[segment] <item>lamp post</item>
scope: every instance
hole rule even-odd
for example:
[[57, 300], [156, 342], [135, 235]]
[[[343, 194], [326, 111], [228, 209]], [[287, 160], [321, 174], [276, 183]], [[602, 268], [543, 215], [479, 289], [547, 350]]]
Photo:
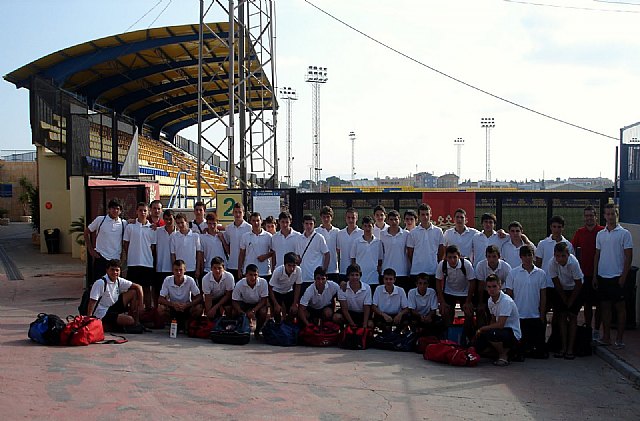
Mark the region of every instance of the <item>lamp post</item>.
[[280, 98], [285, 100], [286, 108], [286, 150], [287, 168], [286, 177], [288, 186], [292, 187], [292, 159], [293, 161], [292, 153], [292, 102], [298, 99], [296, 90], [290, 87], [284, 87], [279, 90]]
[[355, 179], [356, 172], [355, 171], [355, 144], [356, 136], [354, 131], [349, 132], [349, 139], [351, 140], [352, 146], [352, 151], [351, 176], [351, 180], [354, 181]]
[[305, 77], [305, 81], [311, 83], [313, 95], [312, 102], [312, 124], [313, 128], [312, 137], [312, 161], [313, 175], [312, 180], [319, 186], [321, 171], [322, 170], [320, 160], [320, 84], [326, 83], [328, 79], [327, 67], [309, 66]]
[[462, 148], [464, 145], [464, 139], [460, 138], [456, 138], [455, 140], [454, 138], [454, 144], [457, 148], [457, 173], [456, 173], [459, 179], [460, 179], [461, 175], [461, 156]]
[[485, 181], [491, 186], [491, 179], [490, 156], [490, 130], [495, 127], [495, 122], [494, 118], [481, 118], [481, 127], [485, 128], [486, 136], [486, 162]]

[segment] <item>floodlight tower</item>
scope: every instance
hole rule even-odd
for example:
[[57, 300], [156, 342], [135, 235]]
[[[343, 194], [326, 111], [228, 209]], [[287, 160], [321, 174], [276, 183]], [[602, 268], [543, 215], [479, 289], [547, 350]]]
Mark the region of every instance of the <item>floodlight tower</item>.
[[490, 157], [490, 130], [495, 127], [495, 122], [494, 118], [481, 118], [481, 127], [485, 128], [486, 134], [486, 163], [485, 180], [490, 186], [491, 182], [491, 178]]
[[459, 179], [460, 179], [461, 175], [461, 158], [462, 148], [464, 145], [465, 140], [461, 138], [458, 138], [454, 139], [454, 144], [457, 148], [457, 173], [456, 173]]
[[312, 142], [312, 161], [313, 175], [312, 180], [319, 188], [321, 169], [322, 171], [320, 160], [320, 84], [326, 83], [328, 79], [327, 68], [325, 67], [313, 66], [308, 66], [307, 74], [305, 76], [305, 81], [312, 83], [313, 94], [312, 103], [312, 121], [313, 125]]
[[298, 99], [296, 90], [290, 87], [284, 87], [279, 90], [280, 98], [285, 100], [286, 108], [286, 144], [287, 174], [286, 172], [287, 183], [291, 188], [292, 184], [292, 159], [293, 161], [292, 152], [292, 138], [291, 134], [292, 132], [291, 128], [292, 122], [292, 102]]
[[352, 151], [351, 180], [354, 181], [355, 179], [356, 172], [355, 171], [355, 144], [356, 136], [354, 131], [349, 132], [349, 137], [352, 143]]

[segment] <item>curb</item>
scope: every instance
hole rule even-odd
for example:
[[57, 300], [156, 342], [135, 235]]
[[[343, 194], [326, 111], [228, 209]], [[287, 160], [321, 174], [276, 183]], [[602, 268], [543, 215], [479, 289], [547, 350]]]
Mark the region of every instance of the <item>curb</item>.
[[636, 386], [640, 386], [640, 372], [616, 354], [605, 347], [597, 346], [594, 349], [594, 353], [604, 360]]

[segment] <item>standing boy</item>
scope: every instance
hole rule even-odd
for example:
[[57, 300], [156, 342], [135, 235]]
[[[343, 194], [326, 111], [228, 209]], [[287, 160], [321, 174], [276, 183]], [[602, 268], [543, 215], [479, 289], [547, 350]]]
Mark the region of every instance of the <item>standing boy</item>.
[[324, 237], [329, 251], [330, 257], [329, 264], [327, 268], [327, 278], [335, 282], [339, 281], [339, 276], [337, 256], [337, 235], [340, 231], [337, 227], [333, 226], [332, 222], [334, 214], [332, 208], [328, 206], [324, 206], [320, 211], [320, 215], [322, 222], [321, 226], [317, 227], [315, 231]]
[[224, 236], [224, 233], [218, 229], [218, 222], [217, 215], [215, 212], [211, 212], [206, 215], [207, 230], [200, 237], [200, 241], [202, 245], [204, 260], [203, 270], [205, 274], [209, 272], [210, 264], [213, 258], [218, 257], [223, 261], [225, 266], [227, 263], [227, 256], [229, 252], [229, 246]]
[[280, 212], [278, 219], [280, 230], [273, 235], [271, 241], [271, 249], [274, 253], [274, 267], [284, 264], [284, 254], [291, 252], [295, 252], [297, 244], [299, 233], [291, 228], [292, 218], [291, 214], [287, 211]]
[[436, 279], [435, 275], [438, 264], [444, 257], [444, 241], [442, 229], [431, 223], [431, 207], [427, 204], [423, 203], [418, 207], [420, 225], [410, 232], [407, 242], [407, 255], [411, 266], [410, 273], [414, 281], [419, 273], [426, 273], [429, 277], [429, 287], [436, 289]]
[[[120, 218], [122, 207], [119, 201], [115, 200], [110, 200], [108, 204], [108, 211], [107, 215], [97, 217], [85, 228], [84, 235], [86, 246], [93, 261], [92, 268], [93, 273], [90, 279], [94, 279], [101, 276], [106, 273], [107, 263], [111, 260], [119, 260], [122, 256], [122, 245], [124, 233], [127, 222]], [[95, 238], [91, 235], [95, 232]]]
[[383, 247], [383, 258], [382, 269], [390, 268], [394, 269], [396, 276], [396, 285], [404, 289], [406, 294], [412, 287], [409, 277], [409, 261], [406, 254], [406, 245], [409, 232], [399, 227], [400, 219], [400, 214], [395, 210], [391, 210], [388, 215], [387, 219], [389, 224], [388, 228], [380, 233], [380, 240]]
[[465, 257], [475, 263], [470, 259], [473, 259], [473, 237], [480, 232], [474, 228], [470, 228], [465, 224], [468, 222], [465, 209], [457, 208], [454, 214], [454, 219], [455, 225], [445, 231], [443, 235], [445, 247], [451, 245], [456, 245], [458, 248], [462, 257]]
[[227, 225], [224, 231], [225, 238], [229, 246], [228, 268], [237, 282], [240, 278], [238, 271], [238, 260], [240, 252], [240, 243], [243, 234], [251, 231], [252, 229], [251, 225], [244, 220], [244, 207], [242, 203], [236, 202], [233, 207], [233, 214], [234, 220], [231, 224]]
[[437, 284], [437, 290], [440, 306], [440, 313], [447, 325], [452, 325], [455, 314], [455, 307], [458, 303], [465, 314], [465, 333], [469, 338], [473, 336], [473, 301], [476, 284], [473, 267], [469, 260], [461, 257], [460, 252], [457, 246], [451, 245], [446, 248], [445, 255], [445, 259], [439, 264], [436, 272]]
[[413, 230], [416, 226], [417, 220], [418, 218], [416, 213], [413, 209], [409, 209], [404, 212], [403, 216], [404, 224], [405, 224], [404, 229], [409, 232]]
[[166, 209], [163, 213], [163, 217], [164, 225], [156, 229], [156, 272], [153, 287], [153, 299], [154, 307], [157, 308], [159, 296], [165, 277], [172, 275], [171, 240], [171, 236], [176, 232], [174, 213], [172, 209]]
[[190, 230], [197, 234], [204, 234], [207, 228], [207, 224], [205, 218], [205, 204], [201, 201], [197, 201], [194, 206], [194, 214], [195, 218], [193, 221], [189, 222], [189, 226]]
[[303, 283], [301, 289], [301, 294], [303, 294], [307, 287], [314, 282], [313, 272], [319, 265], [326, 271], [329, 264], [330, 254], [326, 242], [323, 236], [314, 231], [315, 225], [315, 217], [310, 214], [303, 215], [303, 222], [304, 230], [301, 236], [298, 237], [298, 243], [296, 248], [296, 252], [300, 259], [300, 265], [302, 272], [302, 279]]
[[524, 235], [523, 226], [517, 221], [513, 221], [508, 225], [509, 239], [502, 245], [501, 252], [501, 257], [513, 268], [518, 267], [521, 263], [519, 249], [525, 245], [530, 245], [532, 249], [535, 253], [535, 248]]
[[271, 234], [264, 230], [261, 225], [262, 223], [260, 212], [253, 212], [250, 216], [250, 223], [252, 230], [246, 233], [241, 237], [240, 246], [240, 251], [238, 261], [238, 270], [241, 277], [244, 272], [247, 265], [254, 264], [258, 269], [258, 275], [268, 280], [271, 274], [270, 257], [271, 259]]
[[354, 208], [347, 208], [345, 212], [345, 218], [347, 226], [341, 230], [337, 235], [336, 241], [336, 245], [339, 264], [340, 276], [340, 281], [347, 281], [346, 271], [351, 262], [350, 254], [353, 243], [355, 239], [360, 237], [363, 231], [357, 226], [358, 214], [357, 210]]
[[203, 258], [202, 248], [199, 235], [190, 230], [186, 219], [186, 215], [182, 213], [178, 213], [175, 217], [177, 231], [171, 236], [170, 245], [172, 263], [180, 259], [185, 265], [186, 275], [197, 280], [202, 272]]
[[386, 215], [386, 211], [385, 207], [381, 205], [376, 205], [373, 210], [373, 216], [375, 221], [373, 227], [373, 234], [376, 238], [380, 238], [380, 232], [388, 228], [386, 221], [385, 223]]
[[147, 220], [148, 212], [148, 207], [146, 203], [139, 202], [136, 209], [137, 218], [135, 222], [127, 225], [123, 238], [123, 245], [128, 264], [127, 277], [132, 281], [142, 286], [144, 293], [144, 307], [151, 310], [152, 304], [152, 299], [151, 288], [154, 282], [154, 259], [156, 244], [156, 231], [153, 230], [151, 223]]
[[[509, 239], [501, 228], [499, 233], [495, 230], [497, 219], [495, 215], [490, 213], [484, 213], [481, 217], [481, 222], [483, 231], [479, 232], [473, 237], [472, 244], [472, 262], [474, 266], [485, 257], [485, 252], [488, 246], [491, 245], [495, 246], [500, 251], [503, 244], [509, 240]], [[504, 286], [504, 279], [501, 285]]]
[[373, 291], [379, 283], [382, 261], [383, 257], [382, 244], [379, 239], [373, 235], [373, 221], [369, 216], [365, 216], [362, 221], [363, 235], [354, 241], [350, 254], [351, 258], [351, 264], [358, 264], [362, 270], [362, 282], [370, 285]]

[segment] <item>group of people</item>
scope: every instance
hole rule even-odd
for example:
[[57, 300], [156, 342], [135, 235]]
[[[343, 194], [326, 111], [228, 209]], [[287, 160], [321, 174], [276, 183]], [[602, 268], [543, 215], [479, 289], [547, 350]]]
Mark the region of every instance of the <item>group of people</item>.
[[[247, 316], [256, 322], [255, 332], [258, 336], [269, 314], [278, 320], [295, 319], [303, 325], [329, 319], [345, 325], [391, 329], [414, 329], [425, 334], [442, 334], [442, 330], [453, 323], [458, 304], [464, 316], [464, 335], [482, 348], [496, 352], [496, 365], [507, 365], [516, 348], [528, 353], [544, 352], [547, 313], [553, 311], [552, 328], [561, 335], [561, 349], [553, 356], [574, 359], [577, 316], [584, 305], [585, 322], [591, 326], [595, 311], [595, 333], [602, 326], [601, 344], [623, 347], [625, 312], [624, 284], [631, 265], [633, 247], [630, 233], [618, 224], [618, 213], [613, 203], [604, 206], [605, 227], [597, 225], [596, 210], [590, 206], [584, 208], [584, 224], [569, 242], [563, 235], [565, 219], [555, 215], [549, 222], [551, 235], [534, 246], [525, 234], [522, 226], [517, 220], [496, 232], [496, 216], [488, 213], [481, 216], [482, 231], [468, 227], [465, 209], [454, 210], [454, 226], [444, 231], [431, 222], [431, 207], [426, 203], [404, 213], [402, 226], [399, 212], [376, 205], [371, 216], [363, 216], [358, 227], [358, 210], [349, 207], [345, 213], [346, 226], [342, 230], [332, 225], [334, 213], [327, 205], [320, 210], [320, 226], [311, 213], [303, 216], [303, 232], [294, 231], [290, 212], [280, 212], [277, 221], [253, 211], [246, 222], [242, 203], [233, 206], [233, 222], [222, 228], [214, 212], [206, 214], [204, 204], [198, 201], [194, 208], [195, 219], [189, 222], [184, 214], [162, 209], [160, 201], [137, 204], [135, 221], [120, 219], [121, 205], [111, 200], [107, 215], [97, 217], [85, 230], [86, 244], [93, 259], [94, 275], [104, 275], [92, 286], [90, 309], [105, 321], [125, 325], [138, 324], [140, 312], [153, 308], [163, 316], [184, 322], [190, 317]], [[615, 308], [617, 319], [617, 337], [611, 341], [611, 315]], [[127, 260], [127, 280], [120, 277], [121, 259]]]

